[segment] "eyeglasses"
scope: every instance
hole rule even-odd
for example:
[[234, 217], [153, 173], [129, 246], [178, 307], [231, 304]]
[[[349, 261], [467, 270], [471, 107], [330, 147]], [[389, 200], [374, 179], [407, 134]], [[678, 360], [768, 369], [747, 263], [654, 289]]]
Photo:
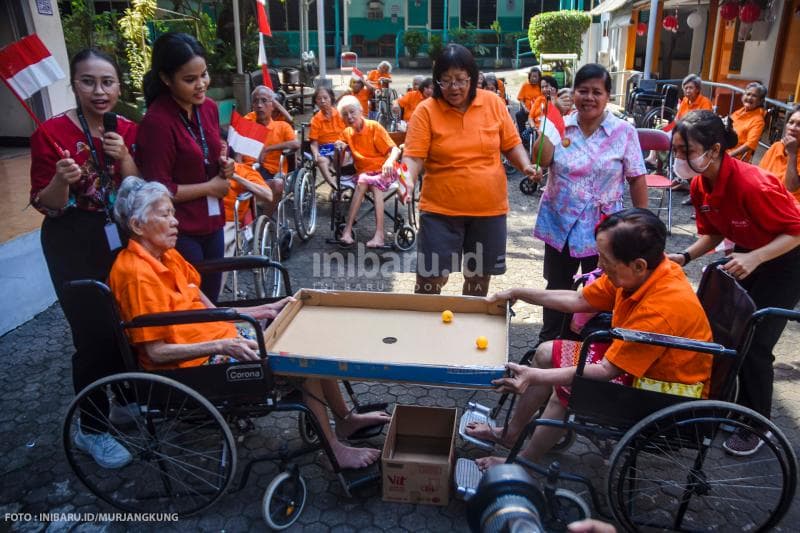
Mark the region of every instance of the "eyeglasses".
[[463, 79], [456, 79], [445, 81], [438, 80], [436, 83], [443, 89], [451, 88], [456, 89], [461, 89], [466, 87], [470, 84], [471, 78], [467, 78]]
[[112, 78], [106, 78], [98, 79], [86, 77], [74, 80], [75, 86], [80, 90], [84, 92], [90, 92], [94, 91], [98, 84], [99, 84], [102, 91], [107, 93], [120, 83]]

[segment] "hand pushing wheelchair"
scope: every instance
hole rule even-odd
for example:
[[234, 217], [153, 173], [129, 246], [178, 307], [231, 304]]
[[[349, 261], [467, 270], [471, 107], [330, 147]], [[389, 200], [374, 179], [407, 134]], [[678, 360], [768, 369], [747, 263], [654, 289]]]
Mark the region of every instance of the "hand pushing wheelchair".
[[[511, 450], [507, 462], [517, 462], [551, 481], [558, 480], [580, 483], [587, 488], [596, 512], [608, 517], [590, 480], [583, 476], [562, 473], [557, 462], [545, 468], [517, 456], [525, 440], [539, 426], [567, 429], [596, 441], [617, 441], [609, 460], [607, 495], [612, 517], [628, 531], [653, 530], [727, 530], [766, 531], [779, 523], [793, 501], [797, 480], [797, 460], [790, 442], [774, 423], [750, 409], [730, 403], [737, 374], [758, 322], [773, 316], [800, 322], [800, 313], [781, 309], [756, 310], [754, 302], [734, 279], [714, 264], [703, 274], [698, 293], [712, 327], [715, 343], [710, 343], [623, 329], [595, 332], [585, 338], [564, 420], [537, 419], [529, 423]], [[593, 380], [582, 376], [590, 342], [607, 342], [613, 339], [713, 354], [714, 359], [709, 400], [699, 400]], [[764, 444], [759, 452], [751, 457], [731, 457], [722, 450], [727, 426], [759, 438]], [[562, 517], [580, 518], [589, 507], [575, 494], [554, 493], [547, 499], [550, 518], [565, 525]], [[474, 462], [460, 458], [455, 472], [459, 493], [471, 497], [481, 475]]]
[[[74, 292], [95, 316], [97, 328], [110, 328], [118, 342], [127, 372], [102, 378], [82, 390], [69, 406], [63, 427], [62, 438], [68, 462], [77, 476], [93, 494], [117, 508], [131, 512], [167, 512], [187, 516], [208, 508], [223, 496], [234, 483], [238, 463], [235, 434], [254, 429], [252, 419], [279, 412], [306, 412], [304, 420], [318, 435], [322, 435], [320, 423], [303, 401], [298, 389], [280, 397], [266, 355], [261, 323], [232, 309], [217, 308], [140, 316], [129, 322], [121, 321], [108, 286], [93, 280], [70, 282], [67, 289]], [[125, 329], [216, 321], [244, 322], [253, 328], [261, 357], [260, 361], [222, 364], [146, 372], [140, 371], [125, 334]], [[294, 523], [302, 512], [306, 497], [306, 486], [298, 468], [290, 463], [297, 458], [320, 449], [324, 452], [346, 493], [377, 478], [374, 472], [343, 472], [327, 440], [319, 437], [314, 443], [290, 451], [285, 444], [278, 453], [268, 453], [255, 457], [244, 467], [234, 492], [245, 487], [254, 464], [266, 461], [278, 462], [280, 471], [268, 486], [263, 499], [264, 518], [271, 528], [282, 529]], [[130, 452], [133, 461], [119, 469], [104, 469], [76, 447], [73, 440], [81, 416], [85, 416], [98, 396], [127, 409], [127, 420], [115, 420], [113, 415], [99, 421], [108, 427], [108, 432]], [[285, 289], [291, 291], [288, 273], [282, 266], [260, 257], [240, 257], [209, 261], [198, 268], [203, 273], [234, 270], [250, 271], [273, 267], [281, 272]], [[234, 302], [241, 306], [255, 305], [277, 300], [269, 298]]]

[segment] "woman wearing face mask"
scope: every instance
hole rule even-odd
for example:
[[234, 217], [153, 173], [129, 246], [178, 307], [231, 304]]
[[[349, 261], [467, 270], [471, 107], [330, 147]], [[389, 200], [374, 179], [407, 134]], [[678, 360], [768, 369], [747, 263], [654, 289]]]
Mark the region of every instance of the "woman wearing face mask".
[[[773, 307], [792, 309], [800, 300], [800, 273], [796, 267], [800, 262], [800, 209], [792, 196], [778, 179], [759, 168], [731, 157], [726, 151], [737, 144], [738, 139], [734, 129], [725, 126], [719, 117], [708, 111], [694, 111], [677, 123], [673, 134], [674, 172], [683, 179], [691, 179], [690, 196], [695, 209], [699, 239], [683, 252], [668, 255], [670, 259], [682, 266], [712, 250], [726, 237], [736, 245], [723, 268], [738, 280], [753, 299], [758, 308]], [[770, 417], [773, 382], [773, 350], [786, 324], [785, 320], [771, 319], [758, 324], [752, 343], [739, 372], [740, 390], [738, 402]], [[752, 435], [735, 433], [722, 445], [729, 453], [741, 456], [752, 455], [763, 445], [763, 441]]]
[[[137, 162], [145, 180], [163, 182], [173, 197], [180, 229], [176, 249], [192, 264], [206, 259], [221, 258], [224, 253], [224, 235], [223, 228], [225, 221], [222, 199], [226, 196], [234, 168], [234, 162], [221, 153], [218, 107], [206, 94], [210, 82], [204, 50], [194, 37], [181, 33], [168, 33], [159, 37], [153, 47], [151, 69], [144, 77], [144, 93], [148, 110], [139, 128], [137, 139]], [[221, 282], [221, 274], [204, 276], [202, 289], [205, 294], [218, 296]]]

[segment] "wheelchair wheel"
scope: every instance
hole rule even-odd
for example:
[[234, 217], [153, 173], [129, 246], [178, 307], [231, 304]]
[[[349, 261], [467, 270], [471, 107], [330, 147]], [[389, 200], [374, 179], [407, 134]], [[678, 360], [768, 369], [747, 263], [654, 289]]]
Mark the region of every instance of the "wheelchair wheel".
[[[783, 434], [773, 423], [754, 411], [731, 403], [716, 401], [691, 401], [661, 410], [639, 422], [624, 435], [611, 456], [608, 480], [608, 496], [613, 515], [626, 530], [670, 529], [675, 530], [705, 529], [712, 525], [717, 530], [767, 531], [777, 524], [788, 510], [795, 492], [797, 479], [797, 462], [793, 449]], [[745, 435], [761, 439], [764, 445], [754, 455], [735, 458], [724, 451], [722, 444], [731, 435], [719, 429], [724, 424], [729, 424]]]
[[319, 442], [319, 436], [317, 433], [306, 412], [301, 411], [298, 416], [298, 428], [300, 436], [304, 443], [311, 445], [315, 444]]
[[[278, 237], [278, 232], [277, 225], [266, 216], [260, 216], [255, 223], [254, 234], [254, 253], [265, 257], [273, 261], [278, 262], [282, 259]], [[280, 295], [282, 282], [280, 271], [274, 268], [261, 269], [256, 278], [256, 294], [260, 298], [276, 297]]]
[[641, 121], [642, 127], [644, 128], [657, 129], [662, 129], [674, 120], [675, 112], [672, 108], [665, 107], [663, 111], [663, 118], [662, 115], [662, 110], [660, 106], [652, 109], [645, 114]]
[[274, 530], [283, 530], [295, 523], [303, 511], [306, 500], [307, 493], [305, 481], [299, 474], [292, 474], [288, 472], [281, 472], [271, 482], [265, 492], [262, 502], [262, 508], [263, 516], [268, 526]]
[[526, 195], [531, 195], [535, 194], [538, 189], [538, 183], [526, 177], [520, 181], [519, 186], [521, 192]]
[[[163, 376], [141, 373], [123, 373], [100, 379], [82, 390], [69, 406], [62, 431], [63, 446], [69, 463], [78, 478], [94, 495], [119, 509], [131, 512], [169, 512], [184, 517], [201, 511], [211, 506], [225, 493], [233, 479], [237, 461], [235, 443], [232, 433], [217, 409], [206, 399], [189, 387]], [[98, 393], [103, 397], [113, 398], [118, 405], [138, 404], [138, 410], [123, 422], [116, 423], [102, 415], [83, 421], [103, 424], [111, 435], [131, 453], [132, 460], [122, 468], [110, 469], [99, 466], [92, 457], [78, 448], [75, 439], [82, 413], [78, 406], [94, 406]]]
[[567, 430], [565, 434], [551, 449], [552, 452], [564, 452], [568, 450], [574, 443], [576, 439], [576, 435], [575, 431], [571, 430]]
[[409, 225], [404, 225], [400, 230], [395, 233], [394, 238], [394, 243], [397, 248], [402, 251], [408, 251], [414, 246], [416, 239], [416, 231]]
[[295, 178], [293, 191], [294, 201], [294, 221], [298, 236], [304, 241], [308, 240], [314, 233], [316, 228], [317, 209], [316, 198], [316, 192], [314, 174], [306, 169], [302, 167]]
[[574, 492], [568, 489], [558, 488], [553, 497], [554, 501], [548, 501], [549, 510], [548, 531], [562, 531], [566, 530], [567, 525], [573, 522], [583, 520], [591, 517], [591, 512], [589, 506], [584, 499]]

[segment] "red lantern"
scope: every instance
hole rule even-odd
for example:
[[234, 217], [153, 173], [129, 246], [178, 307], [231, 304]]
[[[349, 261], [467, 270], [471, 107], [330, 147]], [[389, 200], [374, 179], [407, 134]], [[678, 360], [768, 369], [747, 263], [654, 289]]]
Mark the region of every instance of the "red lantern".
[[754, 2], [748, 2], [741, 7], [739, 11], [739, 16], [742, 22], [748, 24], [753, 23], [758, 20], [761, 14], [761, 9], [759, 5]]
[[637, 26], [636, 32], [638, 36], [644, 36], [647, 30], [647, 26], [648, 25], [643, 22], [639, 22]]
[[663, 20], [662, 25], [664, 29], [671, 32], [676, 33], [678, 29], [678, 18], [672, 15], [667, 15]]
[[739, 12], [739, 8], [737, 3], [733, 1], [722, 4], [720, 8], [720, 15], [724, 20], [728, 21], [732, 21], [738, 16]]

